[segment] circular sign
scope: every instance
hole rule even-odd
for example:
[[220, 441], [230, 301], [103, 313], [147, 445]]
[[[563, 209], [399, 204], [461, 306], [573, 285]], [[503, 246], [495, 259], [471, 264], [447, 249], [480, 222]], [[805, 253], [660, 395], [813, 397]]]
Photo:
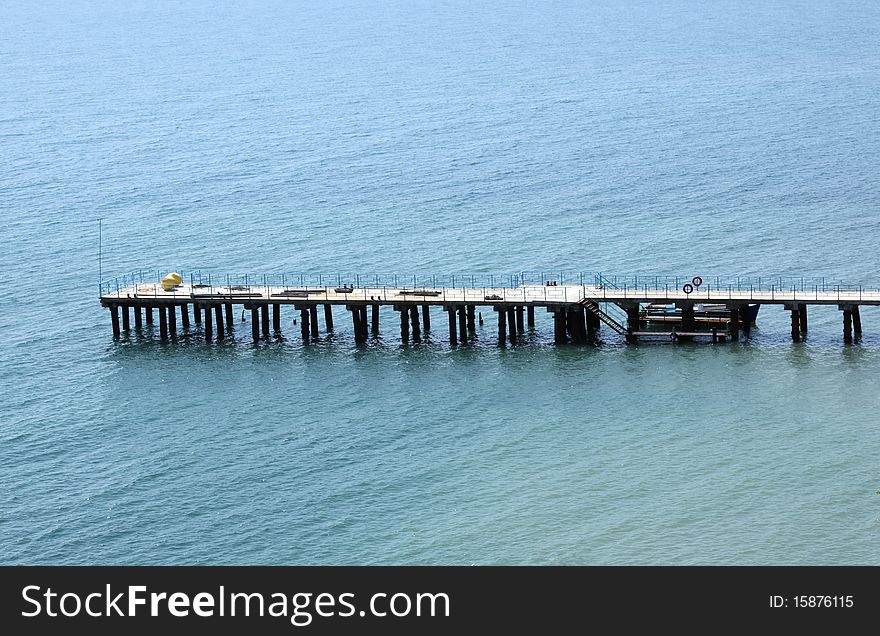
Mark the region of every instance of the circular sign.
[[688, 283], [686, 283], [683, 287], [683, 289], [684, 293], [689, 295], [689, 294], [693, 292], [694, 288], [692, 284]]

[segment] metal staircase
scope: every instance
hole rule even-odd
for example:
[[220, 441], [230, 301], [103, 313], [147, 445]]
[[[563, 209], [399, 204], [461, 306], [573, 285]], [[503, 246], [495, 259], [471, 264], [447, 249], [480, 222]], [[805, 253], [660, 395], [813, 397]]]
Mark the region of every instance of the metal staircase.
[[[614, 303], [604, 302], [605, 308], [603, 309], [598, 297], [592, 296], [589, 288], [585, 286], [584, 289], [585, 297], [578, 303], [585, 307], [603, 322], [620, 335], [626, 335], [628, 331], [626, 326], [627, 320], [625, 311]], [[596, 278], [596, 285], [600, 288], [607, 286], [615, 286], [599, 273]], [[613, 307], [617, 308], [618, 317], [613, 316], [610, 309]]]

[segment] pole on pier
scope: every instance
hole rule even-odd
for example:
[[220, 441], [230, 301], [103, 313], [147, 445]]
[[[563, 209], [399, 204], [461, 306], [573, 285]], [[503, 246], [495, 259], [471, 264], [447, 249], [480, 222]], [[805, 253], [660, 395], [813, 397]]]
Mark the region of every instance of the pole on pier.
[[317, 339], [319, 338], [319, 332], [318, 317], [317, 304], [314, 304], [309, 307], [310, 321], [311, 334], [312, 338]]
[[852, 328], [852, 311], [850, 306], [846, 306], [843, 310], [844, 332], [844, 342], [848, 344], [852, 343], [853, 339]]
[[177, 330], [176, 307], [173, 305], [168, 305], [168, 323], [170, 335], [172, 339], [176, 339], [177, 335]]
[[430, 331], [430, 307], [426, 302], [422, 307], [422, 312], [424, 329], [426, 332]]
[[506, 340], [506, 310], [501, 306], [497, 306], [493, 308], [496, 312], [498, 320], [498, 341], [499, 345], [504, 345]]
[[210, 304], [204, 304], [204, 333], [206, 342], [211, 342], [213, 334], [213, 329], [212, 325], [213, 321], [212, 316], [212, 309]]
[[218, 303], [214, 305], [214, 313], [216, 321], [217, 339], [219, 340], [223, 339], [225, 335], [224, 330], [223, 309], [223, 305]]
[[530, 329], [535, 327], [535, 313], [533, 304], [527, 307], [527, 322]]
[[302, 306], [300, 309], [300, 318], [301, 334], [303, 342], [305, 343], [309, 342], [311, 330], [310, 329], [310, 313], [307, 306]]
[[189, 330], [190, 324], [188, 304], [185, 303], [180, 305], [181, 313], [182, 326], [184, 330]]
[[852, 308], [852, 314], [854, 336], [858, 337], [862, 335], [862, 328], [860, 314], [860, 310], [858, 305], [854, 305]]
[[[373, 303], [371, 310], [372, 313], [371, 318], [371, 326], [372, 332], [375, 336], [379, 331], [379, 313], [380, 305], [377, 303]], [[366, 306], [364, 306], [364, 314], [366, 314]]]
[[468, 338], [467, 325], [467, 312], [465, 306], [461, 306], [458, 310], [459, 326], [459, 335], [460, 339], [463, 344], [467, 342]]
[[325, 328], [327, 332], [333, 331], [333, 320], [332, 305], [328, 304], [323, 304], [324, 314]]
[[134, 314], [135, 326], [137, 330], [141, 330], [143, 326], [142, 317], [142, 312], [140, 306], [133, 306]]
[[514, 344], [517, 340], [517, 329], [516, 314], [515, 307], [512, 305], [506, 308], [508, 329], [510, 341]]
[[232, 329], [234, 326], [234, 320], [233, 305], [231, 302], [225, 304], [226, 318], [226, 324], [229, 329]]
[[451, 344], [457, 344], [456, 319], [456, 310], [454, 306], [447, 306], [443, 308], [448, 313], [448, 320], [450, 339]]
[[791, 336], [793, 342], [800, 342], [800, 325], [799, 310], [796, 304], [791, 309]]
[[806, 335], [808, 328], [807, 304], [799, 304], [799, 327], [802, 334]]
[[476, 332], [475, 331], [476, 326], [475, 321], [475, 305], [466, 305], [467, 319], [467, 328], [470, 333]]
[[516, 307], [516, 318], [517, 330], [520, 334], [525, 332], [524, 316], [524, 309], [522, 305]]
[[164, 305], [159, 305], [158, 308], [159, 313], [160, 331], [160, 336], [161, 340], [167, 340], [168, 336], [168, 327], [166, 310]]
[[258, 342], [260, 338], [259, 321], [259, 311], [257, 305], [250, 305], [251, 316], [252, 336], [254, 343]]
[[268, 302], [267, 304], [262, 304], [260, 308], [261, 318], [262, 336], [269, 339], [270, 333], [269, 308]]
[[397, 307], [398, 311], [400, 315], [400, 324], [401, 338], [402, 342], [407, 343], [409, 340], [409, 321], [408, 312], [406, 306], [401, 305]]
[[412, 329], [413, 339], [420, 339], [421, 331], [418, 307], [417, 305], [412, 305], [409, 309]]
[[111, 316], [113, 335], [117, 340], [120, 336], [119, 311], [118, 305], [114, 304], [110, 306], [111, 312]]
[[153, 308], [147, 304], [144, 309], [146, 324], [148, 325], [152, 325], [154, 321], [153, 314]]

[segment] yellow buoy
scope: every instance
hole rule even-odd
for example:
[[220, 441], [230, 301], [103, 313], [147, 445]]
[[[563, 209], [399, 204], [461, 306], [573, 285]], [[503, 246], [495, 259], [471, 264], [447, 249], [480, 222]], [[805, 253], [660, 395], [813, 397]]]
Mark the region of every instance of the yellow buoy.
[[175, 289], [182, 281], [180, 274], [173, 272], [163, 277], [160, 283], [164, 291], [171, 291]]
[[182, 278], [180, 274], [176, 272], [172, 272], [167, 275], [166, 278], [170, 278], [174, 280], [175, 284], [181, 284], [182, 280]]

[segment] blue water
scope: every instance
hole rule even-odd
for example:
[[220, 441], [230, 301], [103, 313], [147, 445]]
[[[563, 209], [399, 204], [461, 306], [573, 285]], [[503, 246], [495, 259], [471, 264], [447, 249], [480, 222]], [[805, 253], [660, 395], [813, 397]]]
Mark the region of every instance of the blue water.
[[0, 563], [380, 564], [880, 563], [880, 311], [863, 309], [864, 339], [844, 347], [838, 309], [814, 309], [806, 342], [791, 343], [784, 310], [765, 306], [751, 341], [718, 346], [626, 345], [607, 332], [598, 347], [554, 347], [546, 313], [529, 342], [499, 349], [489, 320], [471, 346], [452, 348], [444, 340], [440, 313], [429, 341], [401, 347], [388, 313], [381, 338], [358, 348], [341, 309], [334, 338], [305, 348], [285, 313], [286, 340], [253, 346], [245, 323], [224, 344], [204, 345], [197, 332], [168, 347], [149, 336], [113, 343], [108, 314], [97, 303], [97, 222], [103, 216], [103, 273], [108, 277], [138, 268], [243, 272], [490, 273], [567, 270], [694, 275], [813, 275], [877, 285], [880, 223], [880, 4], [858, 1], [602, 2], [280, 2], [62, 1], [38, 3], [9, 0], [0, 5], [0, 233]]

